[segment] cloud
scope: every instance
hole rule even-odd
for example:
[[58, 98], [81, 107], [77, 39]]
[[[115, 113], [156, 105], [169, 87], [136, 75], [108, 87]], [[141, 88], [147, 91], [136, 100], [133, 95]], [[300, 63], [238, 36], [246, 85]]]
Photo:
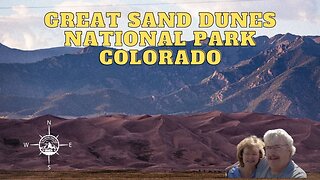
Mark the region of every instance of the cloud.
[[11, 9], [13, 13], [6, 16], [0, 17], [0, 27], [1, 25], [0, 34], [0, 42], [10, 47], [28, 50], [37, 48], [52, 47], [52, 45], [49, 40], [52, 35], [48, 32], [46, 28], [43, 24], [43, 17], [33, 11], [25, 6], [20, 5], [18, 6], [13, 6]]
[[207, 11], [212, 12], [227, 11], [238, 11], [242, 12], [251, 11], [259, 11], [263, 12], [270, 11], [276, 12], [277, 18], [285, 20], [298, 20], [316, 22], [320, 22], [316, 20], [318, 20], [320, 15], [320, 4], [319, 0], [280, 0], [282, 1], [276, 0], [245, 0], [240, 2], [239, 0], [213, 1], [203, 1], [206, 3], [183, 3], [186, 1], [178, 0], [164, 0], [167, 4], [168, 2], [175, 3], [181, 8], [189, 12]]
[[276, 34], [289, 32], [294, 33], [300, 35], [320, 35], [320, 30], [318, 27], [320, 23], [320, 4], [319, 0], [274, 0], [223, 0], [195, 1], [173, 0], [163, 0], [164, 3], [176, 3], [177, 9], [184, 11], [191, 12], [195, 19], [197, 18], [197, 14], [201, 11], [206, 12], [266, 12], [270, 11], [276, 13], [276, 18], [277, 24], [275, 28], [269, 29], [262, 28], [256, 29], [258, 35], [265, 35], [272, 36]]
[[[82, 30], [80, 29], [60, 29], [62, 28], [49, 29], [44, 25], [43, 20], [44, 14], [49, 11], [66, 12], [86, 11], [93, 12], [107, 12], [122, 11], [122, 16], [119, 22], [119, 29], [107, 28], [95, 30], [120, 30], [125, 31], [129, 30], [127, 26], [128, 21], [126, 17], [129, 12], [135, 11], [143, 13], [148, 11], [155, 12], [163, 11], [166, 12], [177, 12], [181, 11], [188, 12], [194, 17], [193, 27], [184, 30], [184, 34], [191, 33], [193, 29], [197, 29], [196, 19], [200, 11], [214, 12], [223, 11], [238, 11], [242, 12], [253, 11], [259, 11], [263, 12], [270, 11], [276, 12], [277, 26], [272, 29], [262, 29], [263, 33], [275, 34], [281, 32], [291, 32], [299, 34], [320, 34], [318, 27], [320, 23], [320, 9], [320, 0], [254, 0], [213, 0], [209, 1], [181, 0], [161, 0], [149, 2], [144, 2], [136, 0], [115, 1], [107, 0], [95, 0], [87, 1], [83, 0], [73, 1], [60, 0], [59, 3], [47, 5], [54, 8], [43, 9], [39, 8], [31, 9], [24, 5], [17, 5], [12, 7], [5, 16], [0, 16], [0, 42], [11, 47], [26, 49], [32, 49], [59, 46], [63, 46], [64, 38], [63, 30]], [[140, 28], [135, 29], [136, 32], [142, 29]], [[89, 29], [83, 29], [84, 31]]]

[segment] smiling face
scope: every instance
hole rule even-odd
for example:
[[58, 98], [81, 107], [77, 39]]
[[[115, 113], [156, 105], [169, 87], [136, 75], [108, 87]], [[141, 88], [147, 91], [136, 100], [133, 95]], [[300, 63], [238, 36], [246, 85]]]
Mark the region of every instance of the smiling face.
[[285, 140], [284, 140], [279, 137], [275, 137], [272, 141], [268, 142], [265, 142], [266, 154], [267, 160], [272, 172], [275, 173], [280, 173], [288, 164], [291, 158], [291, 151], [288, 144], [287, 144]]
[[237, 158], [239, 162], [239, 166], [242, 167], [244, 167], [246, 163], [248, 168], [250, 166], [255, 168], [254, 166], [258, 163], [260, 158], [263, 158], [265, 153], [264, 150], [264, 143], [261, 139], [256, 137], [257, 136], [249, 136], [241, 141], [237, 146]]
[[259, 150], [259, 148], [255, 146], [251, 147], [245, 147], [243, 151], [243, 161], [245, 168], [246, 166], [255, 167], [259, 161], [260, 157]]

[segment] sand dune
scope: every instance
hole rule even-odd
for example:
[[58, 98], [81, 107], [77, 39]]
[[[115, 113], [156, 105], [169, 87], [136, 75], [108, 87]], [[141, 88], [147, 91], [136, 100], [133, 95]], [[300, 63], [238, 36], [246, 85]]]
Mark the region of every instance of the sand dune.
[[228, 114], [215, 111], [213, 112], [185, 115], [134, 115], [130, 116], [118, 114], [91, 118], [65, 119], [48, 115], [26, 120], [18, 120], [0, 119], [0, 169], [13, 170], [43, 170], [47, 168], [47, 157], [40, 154], [38, 147], [23, 147], [23, 142], [38, 143], [40, 136], [47, 135], [47, 127], [46, 120], [52, 120], [51, 134], [58, 136], [59, 142], [64, 143], [72, 142], [72, 148], [66, 147], [60, 147], [58, 154], [51, 156], [51, 167], [56, 170], [95, 169], [135, 169], [149, 171], [193, 170], [202, 169], [212, 170], [223, 169], [236, 161], [236, 144], [245, 137], [253, 134], [261, 137], [268, 129], [281, 128], [285, 129], [293, 136], [297, 150], [294, 160], [308, 172], [319, 171], [320, 163], [320, 144], [318, 139], [320, 135], [320, 123], [306, 119], [291, 119], [284, 116], [256, 113], [236, 113]]

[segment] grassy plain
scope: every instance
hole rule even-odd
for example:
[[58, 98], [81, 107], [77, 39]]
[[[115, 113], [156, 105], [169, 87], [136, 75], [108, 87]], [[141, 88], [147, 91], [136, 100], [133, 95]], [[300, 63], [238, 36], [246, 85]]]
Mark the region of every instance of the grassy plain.
[[[225, 177], [223, 172], [149, 172], [127, 171], [0, 171], [0, 179], [115, 179], [113, 180], [121, 179], [128, 179], [132, 180], [139, 179], [154, 179], [152, 180], [161, 179], [181, 179], [185, 180], [202, 179], [217, 179], [215, 178], [221, 179]], [[308, 179], [315, 180], [320, 180], [320, 173], [308, 173]]]

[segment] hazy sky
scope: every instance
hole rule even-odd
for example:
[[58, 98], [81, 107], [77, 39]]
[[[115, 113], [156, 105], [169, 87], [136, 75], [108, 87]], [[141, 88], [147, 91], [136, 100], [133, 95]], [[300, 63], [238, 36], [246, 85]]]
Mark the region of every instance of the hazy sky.
[[[116, 1], [106, 0], [68, 0], [14, 0], [0, 0], [0, 43], [4, 44], [10, 47], [22, 49], [34, 49], [63, 46], [64, 40], [64, 36], [63, 31], [68, 30], [74, 31], [79, 29], [62, 29], [58, 28], [52, 29], [48, 28], [44, 25], [43, 18], [46, 13], [50, 11], [63, 12], [67, 11], [72, 12], [86, 11], [93, 12], [111, 12], [118, 11], [122, 12], [122, 17], [118, 29], [99, 29], [100, 31], [105, 30], [117, 30], [128, 31], [126, 15], [130, 12], [135, 11], [143, 13], [147, 11], [156, 12], [189, 12], [193, 17], [193, 19], [198, 19], [198, 12], [266, 12], [271, 11], [276, 13], [277, 24], [275, 28], [269, 29], [265, 28], [253, 29], [257, 31], [257, 36], [266, 35], [270, 37], [276, 34], [288, 32], [299, 35], [320, 35], [320, 0], [203, 0], [159, 0], [155, 1], [121, 0]], [[193, 21], [192, 25], [187, 29], [182, 29], [184, 32], [184, 40], [193, 40], [192, 31], [199, 30], [197, 22]], [[207, 31], [219, 30], [214, 27], [205, 29]], [[228, 29], [220, 29], [221, 32]], [[244, 30], [253, 30], [251, 29], [241, 29]], [[133, 29], [137, 31], [142, 29]]]

